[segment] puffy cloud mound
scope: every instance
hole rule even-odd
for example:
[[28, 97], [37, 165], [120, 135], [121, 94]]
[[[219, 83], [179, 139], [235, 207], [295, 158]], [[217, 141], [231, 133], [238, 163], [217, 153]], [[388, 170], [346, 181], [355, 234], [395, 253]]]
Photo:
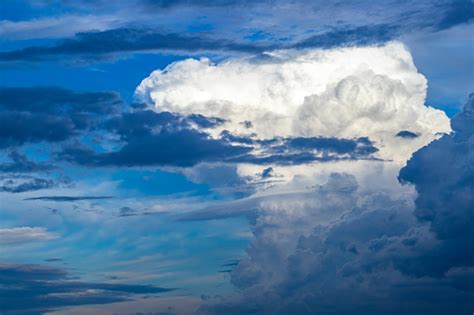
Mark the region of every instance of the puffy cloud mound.
[[474, 102], [474, 94], [471, 95], [462, 112], [453, 118], [452, 123], [454, 135], [446, 136], [415, 153], [412, 158], [400, 172], [400, 179], [414, 184], [418, 193], [415, 215], [421, 221], [428, 222], [433, 233], [442, 241], [440, 249], [443, 253], [443, 258], [435, 263], [429, 263], [423, 272], [430, 273], [441, 273], [448, 272], [450, 267], [454, 266], [466, 268], [474, 268], [474, 251], [472, 247], [474, 240]]
[[[189, 59], [171, 64], [163, 70], [156, 70], [137, 87], [136, 94], [143, 101], [154, 104], [158, 111], [169, 111], [184, 114], [198, 113], [207, 116], [214, 116], [228, 120], [219, 130], [226, 129], [233, 133], [242, 134], [256, 133], [260, 138], [269, 138], [277, 136], [328, 136], [350, 138], [367, 136], [381, 145], [381, 157], [405, 161], [412, 152], [436, 138], [436, 133], [450, 132], [449, 121], [443, 112], [424, 105], [427, 83], [423, 75], [418, 73], [408, 50], [402, 44], [394, 42], [383, 46], [353, 47], [324, 50], [318, 49], [277, 51], [267, 53], [257, 58], [232, 59], [216, 64], [207, 59]], [[402, 139], [396, 136], [400, 130], [408, 130], [421, 136], [416, 138]], [[390, 146], [397, 146], [397, 151], [392, 150]]]
[[257, 214], [253, 227], [254, 238], [247, 250], [248, 258], [241, 261], [232, 272], [232, 282], [243, 292], [240, 296], [226, 299], [214, 305], [206, 305], [201, 311], [209, 313], [310, 314], [462, 314], [471, 312], [474, 306], [474, 253], [472, 249], [474, 214], [474, 94], [464, 108], [451, 122], [455, 133], [447, 135], [416, 152], [400, 173], [400, 180], [414, 184], [418, 194], [414, 203], [387, 190], [364, 191], [353, 175], [338, 173], [330, 175], [326, 183], [309, 189], [304, 195], [295, 193], [291, 188], [295, 183], [286, 184], [287, 195], [259, 201]]

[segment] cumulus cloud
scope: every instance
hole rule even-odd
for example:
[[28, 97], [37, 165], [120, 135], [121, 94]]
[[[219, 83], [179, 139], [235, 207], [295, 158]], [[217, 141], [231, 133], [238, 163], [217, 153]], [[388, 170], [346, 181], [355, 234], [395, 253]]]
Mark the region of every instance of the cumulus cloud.
[[[139, 99], [154, 104], [157, 111], [168, 111], [184, 114], [197, 113], [207, 116], [216, 116], [227, 121], [221, 128], [237, 134], [256, 133], [258, 137], [267, 138], [278, 136], [331, 136], [349, 138], [367, 136], [381, 145], [381, 157], [405, 161], [413, 151], [436, 138], [436, 133], [450, 132], [449, 121], [445, 114], [424, 104], [427, 83], [425, 78], [416, 70], [409, 52], [402, 44], [394, 42], [383, 46], [342, 48], [326, 50], [296, 50], [274, 51], [261, 58], [232, 59], [216, 64], [207, 59], [189, 59], [171, 64], [163, 70], [156, 70], [137, 87], [136, 94]], [[420, 137], [410, 142], [403, 142], [395, 137], [398, 132], [409, 128], [413, 132], [419, 133]], [[390, 149], [391, 145], [397, 145], [397, 151]]]
[[0, 243], [4, 245], [8, 245], [26, 243], [33, 241], [41, 241], [54, 239], [58, 237], [55, 233], [49, 232], [47, 229], [39, 227], [16, 227], [14, 228], [4, 228], [0, 229]]

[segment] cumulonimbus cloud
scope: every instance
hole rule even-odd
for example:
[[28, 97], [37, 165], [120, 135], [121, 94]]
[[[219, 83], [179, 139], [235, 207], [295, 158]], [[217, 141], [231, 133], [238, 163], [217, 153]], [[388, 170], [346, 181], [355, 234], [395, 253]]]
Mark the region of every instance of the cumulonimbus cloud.
[[[398, 42], [381, 46], [355, 47], [324, 50], [282, 51], [269, 53], [266, 58], [229, 60], [215, 65], [206, 59], [181, 61], [154, 72], [140, 84], [136, 92], [143, 101], [154, 104], [157, 111], [169, 111], [184, 114], [196, 113], [221, 118], [226, 121], [209, 132], [217, 137], [225, 129], [235, 135], [252, 135], [257, 139], [270, 139], [274, 137], [336, 137], [347, 138], [366, 137], [375, 143], [379, 155], [384, 161], [359, 161], [289, 167], [271, 166], [280, 181], [255, 192], [252, 196], [187, 215], [184, 219], [201, 220], [238, 215], [251, 216], [253, 238], [247, 250], [247, 258], [241, 260], [231, 273], [231, 280], [242, 292], [235, 298], [204, 305], [201, 310], [206, 313], [313, 314], [394, 314], [445, 313], [454, 307], [453, 303], [435, 299], [431, 287], [445, 286], [441, 293], [448, 298], [458, 300], [458, 310], [469, 309], [473, 291], [463, 293], [461, 275], [471, 276], [471, 264], [465, 262], [472, 256], [456, 257], [439, 269], [439, 264], [431, 264], [436, 272], [422, 272], [428, 257], [439, 255], [445, 257], [446, 241], [438, 237], [436, 220], [426, 223], [419, 219], [424, 210], [415, 208], [426, 198], [417, 199], [412, 186], [402, 186], [396, 179], [398, 172], [415, 151], [451, 131], [450, 122], [443, 112], [425, 105], [427, 81], [417, 70], [407, 48]], [[257, 171], [247, 165], [237, 167], [237, 174], [243, 177]], [[415, 179], [410, 181], [418, 188], [421, 184]]]

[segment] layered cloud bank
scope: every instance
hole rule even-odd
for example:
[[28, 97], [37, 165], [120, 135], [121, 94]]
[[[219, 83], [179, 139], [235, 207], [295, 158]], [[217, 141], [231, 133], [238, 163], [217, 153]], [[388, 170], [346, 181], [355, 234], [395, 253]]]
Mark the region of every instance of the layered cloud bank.
[[[207, 59], [189, 59], [172, 64], [165, 69], [155, 71], [138, 86], [136, 93], [141, 100], [154, 104], [158, 111], [169, 111], [184, 114], [198, 113], [207, 116], [214, 116], [228, 120], [218, 131], [226, 129], [236, 134], [254, 134], [259, 138], [269, 138], [277, 136], [328, 136], [348, 138], [366, 136], [379, 143], [382, 158], [404, 161], [415, 150], [436, 138], [438, 133], [450, 132], [449, 121], [443, 112], [426, 106], [424, 102], [426, 95], [427, 81], [416, 69], [410, 54], [402, 44], [394, 42], [383, 46], [351, 48], [278, 51], [265, 54], [259, 57], [229, 60], [215, 65]], [[408, 131], [418, 136], [406, 141], [396, 136], [401, 131]]]

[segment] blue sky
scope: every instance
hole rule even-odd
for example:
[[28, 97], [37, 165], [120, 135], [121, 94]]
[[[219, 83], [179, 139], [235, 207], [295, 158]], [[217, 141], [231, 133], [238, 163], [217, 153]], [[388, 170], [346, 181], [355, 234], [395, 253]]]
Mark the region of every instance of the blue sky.
[[438, 314], [472, 312], [474, 253], [471, 248], [474, 194], [473, 144], [474, 4], [471, 0], [403, 1], [169, 1], [165, 0], [81, 1], [6, 0], [0, 6], [0, 277], [5, 286], [0, 289], [0, 312], [8, 314], [115, 314], [119, 313], [214, 314]]

